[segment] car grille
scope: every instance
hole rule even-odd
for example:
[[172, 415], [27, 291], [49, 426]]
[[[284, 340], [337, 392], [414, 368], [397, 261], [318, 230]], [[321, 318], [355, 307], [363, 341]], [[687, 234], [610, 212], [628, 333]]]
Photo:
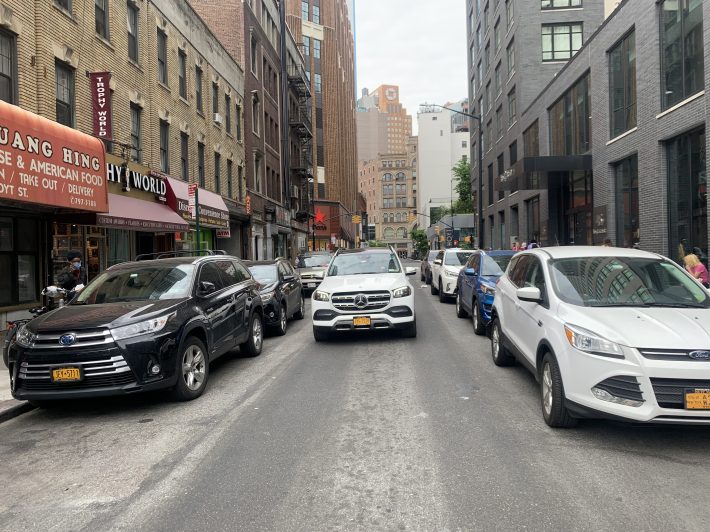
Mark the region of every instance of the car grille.
[[[95, 330], [84, 330], [75, 333], [70, 331], [59, 333], [50, 333], [52, 334], [42, 333], [38, 334], [33, 345], [33, 349], [65, 349], [69, 347], [73, 349], [87, 347], [109, 347], [115, 342], [108, 329], [97, 329]], [[70, 334], [74, 335], [76, 341], [72, 344], [68, 345], [60, 343], [60, 338]]]
[[643, 397], [640, 388], [640, 384], [637, 378], [633, 376], [614, 376], [606, 379], [595, 385], [595, 388], [603, 389], [612, 395], [616, 397], [638, 401], [643, 401]]
[[305, 273], [300, 275], [301, 279], [311, 279], [322, 280], [322, 274], [309, 273]]
[[[30, 390], [52, 390], [70, 388], [84, 388], [128, 385], [136, 382], [134, 375], [122, 355], [94, 356], [77, 357], [73, 355], [70, 361], [63, 357], [30, 357], [21, 363], [18, 373], [18, 387]], [[53, 383], [50, 377], [51, 369], [58, 367], [80, 367], [84, 377], [82, 381]]]
[[708, 362], [708, 359], [697, 359], [690, 356], [690, 353], [701, 352], [706, 352], [710, 350], [706, 349], [698, 350], [688, 350], [666, 349], [661, 350], [657, 349], [639, 349], [640, 354], [645, 358], [655, 360], [670, 360], [677, 361], [700, 362]]
[[666, 408], [685, 409], [684, 395], [686, 389], [710, 389], [710, 380], [669, 379], [663, 378], [651, 378], [651, 383], [659, 406]]
[[382, 309], [388, 306], [392, 295], [387, 291], [368, 291], [361, 292], [336, 293], [331, 296], [331, 300], [334, 308], [338, 310], [349, 312], [353, 312], [372, 311]]

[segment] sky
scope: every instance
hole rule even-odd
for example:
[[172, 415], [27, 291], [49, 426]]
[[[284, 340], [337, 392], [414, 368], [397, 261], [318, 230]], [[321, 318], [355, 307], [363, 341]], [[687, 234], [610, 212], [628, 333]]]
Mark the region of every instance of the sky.
[[466, 35], [466, 0], [354, 0], [356, 21], [357, 87], [358, 99], [364, 86], [371, 90], [382, 84], [392, 84], [400, 86], [400, 99], [413, 119], [413, 128], [416, 135], [416, 113], [421, 102], [444, 104], [468, 97], [466, 64], [467, 58]]

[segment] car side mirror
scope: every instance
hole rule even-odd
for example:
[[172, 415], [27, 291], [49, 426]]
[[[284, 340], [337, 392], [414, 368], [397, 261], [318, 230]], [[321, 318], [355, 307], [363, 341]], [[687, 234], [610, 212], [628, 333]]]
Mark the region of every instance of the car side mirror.
[[433, 261], [435, 265], [440, 265], [442, 264], [442, 260], [438, 259], [437, 259]]
[[199, 284], [199, 295], [204, 296], [208, 296], [216, 291], [216, 287], [214, 283], [206, 281], [201, 281]]
[[405, 269], [405, 273], [407, 276], [414, 275], [417, 273], [417, 269], [413, 267], [406, 267]]
[[473, 268], [466, 268], [464, 271], [464, 275], [471, 277], [476, 275], [477, 273], [475, 269]]
[[538, 303], [542, 302], [542, 298], [540, 289], [536, 287], [525, 287], [516, 289], [516, 296], [522, 301]]

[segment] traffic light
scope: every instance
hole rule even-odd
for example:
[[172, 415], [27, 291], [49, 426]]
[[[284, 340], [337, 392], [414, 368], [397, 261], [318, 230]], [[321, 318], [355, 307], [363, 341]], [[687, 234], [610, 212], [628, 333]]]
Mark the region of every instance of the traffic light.
[[459, 240], [455, 239], [454, 241], [453, 239], [453, 245], [454, 247], [458, 247], [459, 243]]

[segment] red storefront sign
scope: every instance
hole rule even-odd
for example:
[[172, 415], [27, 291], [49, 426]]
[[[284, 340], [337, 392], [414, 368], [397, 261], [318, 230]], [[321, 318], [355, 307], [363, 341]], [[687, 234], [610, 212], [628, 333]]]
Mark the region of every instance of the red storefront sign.
[[0, 100], [0, 198], [45, 205], [96, 212], [108, 212], [108, 196], [104, 147], [102, 141], [4, 102]]
[[111, 105], [109, 84], [111, 77], [111, 72], [95, 72], [90, 74], [90, 83], [92, 98], [93, 130], [93, 134], [98, 137], [108, 139], [113, 139], [112, 131]]

